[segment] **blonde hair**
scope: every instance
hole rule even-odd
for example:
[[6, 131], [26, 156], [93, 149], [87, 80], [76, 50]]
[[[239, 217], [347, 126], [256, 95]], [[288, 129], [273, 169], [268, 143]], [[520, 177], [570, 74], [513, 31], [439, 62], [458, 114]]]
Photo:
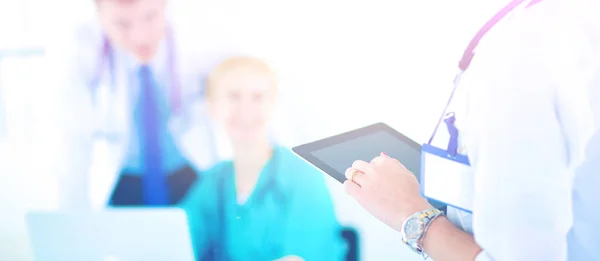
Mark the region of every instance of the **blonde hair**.
[[220, 63], [213, 71], [209, 73], [206, 84], [205, 94], [208, 98], [214, 90], [215, 86], [223, 79], [229, 77], [241, 74], [248, 73], [254, 75], [263, 75], [271, 78], [272, 86], [277, 90], [277, 78], [275, 73], [269, 65], [269, 64], [258, 58], [247, 56], [235, 56], [227, 59]]

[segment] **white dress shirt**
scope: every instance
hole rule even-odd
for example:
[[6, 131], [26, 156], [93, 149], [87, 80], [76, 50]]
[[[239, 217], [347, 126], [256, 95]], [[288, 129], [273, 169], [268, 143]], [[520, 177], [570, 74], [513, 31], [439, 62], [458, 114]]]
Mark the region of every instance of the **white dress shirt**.
[[600, 245], [600, 192], [593, 189], [600, 184], [600, 165], [594, 158], [600, 148], [599, 138], [591, 139], [592, 135], [600, 136], [600, 81], [592, 82], [592, 76], [600, 76], [599, 41], [594, 42], [600, 34], [599, 28], [589, 27], [584, 31], [582, 24], [591, 25], [582, 19], [581, 9], [574, 8], [576, 1], [547, 0], [500, 22], [482, 41], [474, 59], [460, 86], [464, 115], [459, 125], [462, 137], [461, 144], [470, 159], [474, 177], [473, 216], [450, 208], [448, 215], [452, 222], [474, 233], [475, 240], [483, 250], [475, 260], [517, 261], [544, 260], [599, 260], [600, 254], [595, 248]]

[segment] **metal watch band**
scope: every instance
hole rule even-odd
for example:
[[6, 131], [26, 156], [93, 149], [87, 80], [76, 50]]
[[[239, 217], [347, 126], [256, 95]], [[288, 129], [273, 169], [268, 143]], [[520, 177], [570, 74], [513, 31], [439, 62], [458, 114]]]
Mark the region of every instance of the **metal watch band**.
[[425, 225], [423, 232], [419, 238], [417, 242], [418, 247], [421, 249], [421, 255], [425, 258], [427, 258], [423, 250], [423, 241], [424, 237], [426, 234], [429, 227], [433, 221], [434, 220], [439, 217], [443, 215], [443, 212], [435, 208], [428, 210], [426, 214], [424, 215]]
[[[433, 209], [428, 209], [414, 214], [408, 217], [404, 222], [402, 229], [403, 242], [411, 248], [411, 249], [425, 258], [427, 257], [423, 250], [422, 241], [431, 223], [438, 217], [443, 215], [443, 212], [435, 208], [431, 208]], [[419, 235], [415, 238], [411, 240], [407, 239], [407, 235], [405, 229], [406, 224], [410, 219], [415, 219], [419, 220], [419, 223], [422, 224], [422, 229]]]

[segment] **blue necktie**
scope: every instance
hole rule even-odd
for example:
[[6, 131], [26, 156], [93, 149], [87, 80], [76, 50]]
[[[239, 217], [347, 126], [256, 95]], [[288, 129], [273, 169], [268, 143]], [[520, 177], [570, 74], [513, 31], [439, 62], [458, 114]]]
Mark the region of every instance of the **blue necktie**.
[[166, 123], [159, 110], [159, 99], [155, 82], [151, 71], [148, 66], [142, 66], [139, 71], [140, 89], [139, 101], [140, 117], [140, 146], [144, 173], [143, 180], [143, 194], [146, 205], [163, 206], [169, 204], [168, 194], [165, 174], [162, 167], [162, 158], [160, 142], [160, 130], [165, 127]]

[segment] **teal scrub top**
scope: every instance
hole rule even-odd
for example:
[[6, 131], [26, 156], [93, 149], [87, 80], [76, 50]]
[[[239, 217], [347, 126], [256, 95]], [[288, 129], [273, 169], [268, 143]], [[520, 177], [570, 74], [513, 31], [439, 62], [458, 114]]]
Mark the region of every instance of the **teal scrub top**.
[[[241, 261], [245, 260], [260, 261], [271, 261], [290, 255], [302, 257], [306, 261], [331, 261], [342, 260], [346, 249], [341, 233], [341, 228], [335, 216], [332, 200], [322, 174], [299, 159], [288, 149], [276, 147], [273, 156], [263, 169], [254, 190], [244, 204], [238, 205], [236, 193], [233, 163], [229, 161], [221, 163], [209, 170], [192, 189], [182, 204], [187, 214], [195, 255], [199, 261], [210, 249], [211, 242], [222, 242], [220, 235], [223, 228], [224, 241], [222, 246], [229, 260]], [[219, 221], [224, 221], [222, 229]]]

